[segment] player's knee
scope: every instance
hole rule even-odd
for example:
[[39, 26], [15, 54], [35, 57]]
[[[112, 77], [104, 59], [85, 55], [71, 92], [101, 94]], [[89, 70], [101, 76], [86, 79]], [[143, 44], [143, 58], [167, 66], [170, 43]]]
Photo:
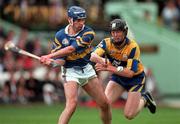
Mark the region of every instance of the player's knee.
[[109, 99], [108, 98], [108, 102], [111, 106], [113, 103], [113, 101]]
[[102, 102], [101, 102], [99, 106], [100, 106], [101, 109], [110, 109], [110, 106], [108, 102], [106, 101]]
[[124, 116], [129, 120], [132, 120], [134, 117], [134, 113], [130, 112], [124, 112]]

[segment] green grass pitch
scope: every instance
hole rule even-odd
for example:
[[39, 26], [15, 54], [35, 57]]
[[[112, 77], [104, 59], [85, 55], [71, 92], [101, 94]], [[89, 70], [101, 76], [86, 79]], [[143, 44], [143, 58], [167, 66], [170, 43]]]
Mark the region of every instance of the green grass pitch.
[[[61, 104], [51, 106], [47, 106], [43, 104], [34, 104], [30, 105], [0, 105], [0, 124], [57, 124], [58, 119], [59, 115], [62, 111], [64, 106]], [[112, 110], [113, 116], [112, 124], [180, 124], [180, 109], [164, 108], [158, 108], [156, 114], [150, 114], [148, 110], [144, 109], [135, 119], [131, 120], [127, 120], [123, 115], [123, 113], [122, 108], [115, 108]], [[101, 123], [98, 110], [96, 108], [92, 108], [82, 107], [78, 106], [78, 107], [72, 118], [70, 122], [70, 124], [101, 124]]]

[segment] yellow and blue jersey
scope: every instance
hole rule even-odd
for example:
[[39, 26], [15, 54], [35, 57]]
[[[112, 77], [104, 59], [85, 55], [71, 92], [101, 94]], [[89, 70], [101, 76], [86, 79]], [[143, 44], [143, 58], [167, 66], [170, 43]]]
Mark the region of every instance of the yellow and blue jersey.
[[68, 26], [67, 26], [63, 29], [62, 29], [56, 33], [53, 45], [53, 49], [52, 52], [53, 52], [68, 46], [72, 46], [77, 50], [71, 54], [65, 57], [61, 58], [56, 58], [59, 59], [64, 59], [66, 62], [64, 66], [66, 68], [70, 68], [74, 66], [79, 66], [81, 67], [86, 65], [90, 62], [89, 57], [90, 59], [90, 54], [92, 50], [91, 44], [94, 38], [95, 34], [95, 32], [90, 28], [86, 26], [83, 27], [81, 31], [80, 31], [75, 35], [69, 35], [68, 32]]
[[[112, 38], [104, 38], [99, 44], [94, 51], [94, 52], [100, 56], [104, 56], [103, 55], [107, 56], [107, 57], [112, 65], [118, 67], [118, 66], [122, 66], [131, 70], [134, 71], [135, 75], [131, 78], [124, 77], [117, 75], [113, 74], [111, 78], [111, 80], [115, 81], [115, 82], [119, 83], [125, 88], [129, 91], [133, 87], [135, 86], [137, 87], [132, 90], [136, 90], [135, 91], [144, 89], [144, 85], [145, 77], [143, 64], [141, 63], [140, 56], [140, 50], [138, 45], [135, 40], [131, 40], [127, 38], [126, 38], [124, 42], [119, 46], [118, 47], [113, 44]], [[137, 86], [135, 85], [139, 85]]]

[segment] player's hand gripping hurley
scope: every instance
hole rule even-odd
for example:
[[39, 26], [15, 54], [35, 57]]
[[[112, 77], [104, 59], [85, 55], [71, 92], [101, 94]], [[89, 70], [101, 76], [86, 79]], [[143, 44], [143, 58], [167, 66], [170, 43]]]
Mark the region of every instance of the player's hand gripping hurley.
[[[31, 53], [28, 52], [24, 50], [19, 48], [16, 46], [15, 45], [15, 44], [10, 41], [8, 41], [5, 45], [4, 47], [6, 51], [7, 50], [18, 53], [19, 54], [25, 55], [35, 59], [40, 60], [40, 57]], [[54, 61], [53, 60], [50, 64], [52, 67], [61, 66], [58, 64]]]

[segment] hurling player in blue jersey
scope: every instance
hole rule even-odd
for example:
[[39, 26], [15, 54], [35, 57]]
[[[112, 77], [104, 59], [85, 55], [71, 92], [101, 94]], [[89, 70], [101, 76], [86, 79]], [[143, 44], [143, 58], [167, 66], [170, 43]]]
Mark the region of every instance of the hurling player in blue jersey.
[[[125, 21], [124, 21], [120, 19], [116, 19], [111, 22], [110, 27], [111, 37], [103, 39], [91, 55], [91, 61], [97, 63], [96, 66], [96, 70], [99, 71], [108, 71], [112, 73], [111, 79], [110, 80], [105, 90], [105, 93], [108, 99], [111, 104], [117, 100], [122, 94], [124, 91], [128, 91], [128, 96], [127, 101], [125, 105], [124, 114], [127, 119], [133, 119], [140, 111], [144, 106], [148, 107], [151, 113], [155, 113], [156, 111], [156, 105], [152, 97], [149, 92], [145, 92], [144, 90], [145, 82], [145, 76], [144, 69], [143, 65], [140, 60], [140, 52], [138, 44], [133, 40], [129, 39], [127, 36], [128, 28]], [[103, 59], [102, 57], [103, 55], [107, 56]]]
[[103, 90], [102, 84], [99, 81], [95, 72], [95, 71], [90, 63], [90, 54], [92, 50], [91, 44], [94, 38], [95, 34], [93, 30], [85, 25], [86, 12], [83, 8], [76, 6], [71, 6], [68, 10], [68, 21], [69, 23], [65, 28], [58, 31], [55, 36], [52, 53], [42, 56], [40, 60], [42, 63], [47, 64], [49, 65], [53, 59], [61, 61], [65, 61], [65, 62], [62, 69], [64, 81], [63, 85], [64, 85], [66, 101], [66, 105], [64, 110], [60, 116], [58, 124], [68, 124], [69, 121], [75, 110], [77, 106], [78, 96], [78, 89], [80, 85], [97, 103], [100, 108], [101, 116], [101, 117], [103, 124], [110, 124], [111, 122], [111, 117], [110, 106]]

